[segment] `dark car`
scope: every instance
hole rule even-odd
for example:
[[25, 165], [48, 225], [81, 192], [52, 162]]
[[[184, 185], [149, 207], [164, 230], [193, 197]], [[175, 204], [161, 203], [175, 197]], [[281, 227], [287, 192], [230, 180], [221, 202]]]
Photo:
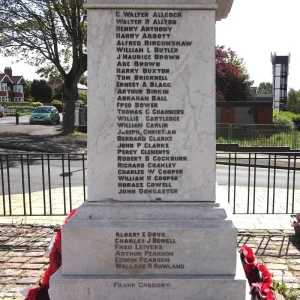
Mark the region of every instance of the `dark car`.
[[36, 124], [34, 123], [43, 124], [52, 124], [50, 125], [59, 124], [60, 122], [60, 117], [57, 109], [53, 106], [38, 106], [40, 107], [36, 107], [32, 113], [29, 120], [30, 124]]

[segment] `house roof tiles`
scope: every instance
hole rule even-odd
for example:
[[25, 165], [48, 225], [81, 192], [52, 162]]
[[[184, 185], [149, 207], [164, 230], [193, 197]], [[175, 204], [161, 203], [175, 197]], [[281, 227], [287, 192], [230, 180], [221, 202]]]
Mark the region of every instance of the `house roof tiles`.
[[0, 71], [0, 82], [4, 82], [8, 83], [9, 82], [15, 85], [16, 84], [20, 84], [25, 85], [27, 84], [23, 77], [24, 76], [12, 76], [10, 72], [10, 74], [5, 72], [4, 73]]
[[0, 83], [4, 82], [2, 83], [9, 83], [7, 82], [13, 83], [9, 76], [6, 74], [0, 74]]
[[13, 84], [19, 84], [23, 77], [24, 76], [10, 76], [11, 80], [12, 80]]

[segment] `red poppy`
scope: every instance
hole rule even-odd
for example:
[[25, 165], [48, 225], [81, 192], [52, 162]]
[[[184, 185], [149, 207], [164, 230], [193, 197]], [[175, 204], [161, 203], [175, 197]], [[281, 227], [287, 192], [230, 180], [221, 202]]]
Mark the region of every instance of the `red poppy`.
[[261, 272], [262, 276], [262, 282], [265, 284], [271, 285], [272, 284], [272, 280], [271, 275], [266, 266], [261, 264], [257, 264], [259, 265], [257, 266], [259, 271]]
[[73, 209], [61, 227], [56, 234], [55, 240], [49, 256], [50, 263], [47, 269], [44, 274], [43, 278], [41, 282], [40, 287], [30, 289], [25, 300], [50, 300], [48, 293], [50, 277], [57, 271], [62, 264], [61, 245], [61, 229], [63, 225], [67, 223], [70, 218], [71, 217], [75, 214], [76, 210], [77, 209]]
[[257, 263], [255, 256], [252, 249], [246, 245], [243, 245], [240, 250], [240, 251], [243, 256], [243, 258], [246, 264], [252, 264], [256, 265]]
[[260, 296], [262, 299], [271, 300], [275, 300], [274, 295], [271, 289], [269, 284], [260, 283], [256, 283], [252, 285], [256, 287], [257, 287], [258, 292]]

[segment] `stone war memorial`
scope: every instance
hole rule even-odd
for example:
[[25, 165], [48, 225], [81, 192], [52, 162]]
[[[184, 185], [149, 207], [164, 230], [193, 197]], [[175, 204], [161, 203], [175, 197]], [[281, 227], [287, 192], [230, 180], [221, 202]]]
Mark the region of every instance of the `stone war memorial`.
[[154, 299], [163, 300], [248, 300], [247, 281], [236, 250], [237, 231], [231, 220], [225, 199], [216, 187], [215, 100], [215, 24], [229, 15], [234, 0], [88, 0], [86, 6], [88, 17], [88, 72], [89, 80], [88, 103], [88, 198], [62, 230], [62, 267], [51, 277], [49, 293], [51, 300], [150, 300]]

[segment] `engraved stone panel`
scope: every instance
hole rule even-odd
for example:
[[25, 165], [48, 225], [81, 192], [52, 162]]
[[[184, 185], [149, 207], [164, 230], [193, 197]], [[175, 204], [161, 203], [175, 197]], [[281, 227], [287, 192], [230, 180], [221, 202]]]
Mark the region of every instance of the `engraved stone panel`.
[[122, 201], [215, 201], [215, 155], [213, 155], [215, 147], [215, 106], [214, 25], [215, 11], [159, 10], [104, 9], [90, 11], [88, 20], [90, 28], [88, 38], [93, 41], [89, 50], [89, 73], [95, 74], [89, 78], [89, 99], [98, 99], [89, 102], [88, 113], [89, 130], [88, 147], [89, 160], [88, 177], [88, 201], [97, 201], [112, 199]]
[[[102, 225], [94, 220], [93, 225], [80, 229], [73, 225], [69, 230], [67, 224], [64, 230], [64, 242], [63, 251], [69, 255], [64, 258], [62, 273], [68, 275], [154, 275], [212, 275], [216, 274], [223, 275], [234, 275], [236, 267], [236, 253], [235, 248], [236, 232], [231, 223], [221, 223], [222, 229], [216, 224], [189, 222], [185, 224], [179, 224], [175, 222], [160, 222], [156, 224], [149, 222], [136, 222], [136, 229], [132, 227], [135, 223], [122, 223], [122, 228], [114, 228], [120, 224]], [[73, 265], [71, 259], [77, 262]], [[93, 228], [97, 223], [97, 229]]]

